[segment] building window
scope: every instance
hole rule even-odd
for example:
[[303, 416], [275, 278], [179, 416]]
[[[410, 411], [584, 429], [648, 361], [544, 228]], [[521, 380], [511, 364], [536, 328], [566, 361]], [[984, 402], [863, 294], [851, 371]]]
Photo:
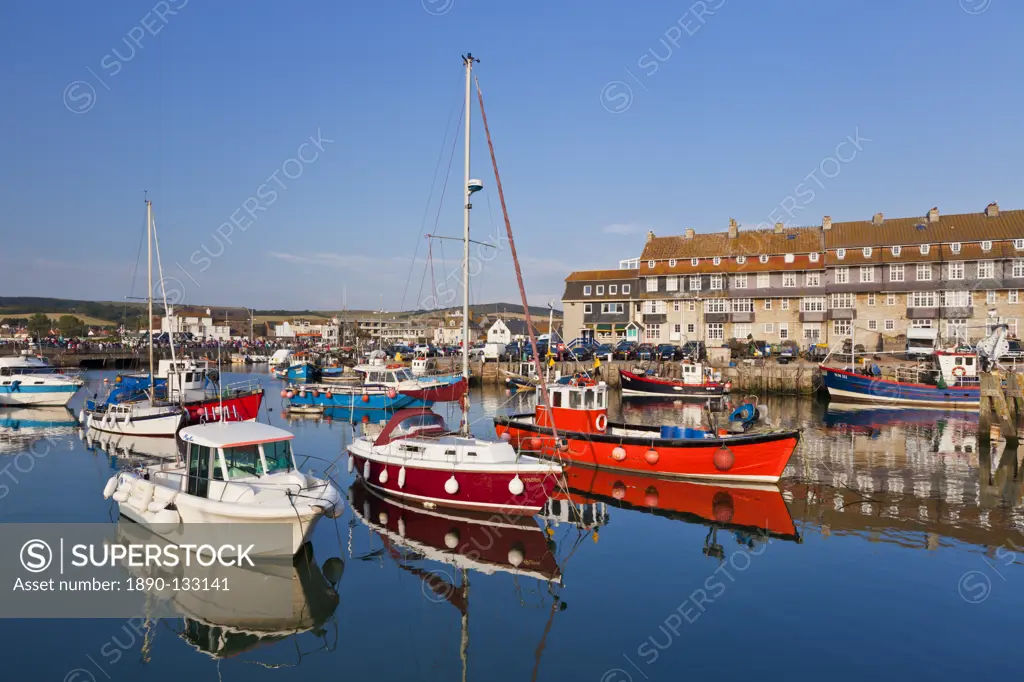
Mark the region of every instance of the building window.
[[818, 341], [821, 337], [821, 327], [820, 323], [805, 323], [802, 328], [803, 330], [803, 339], [810, 341]]
[[917, 281], [928, 281], [932, 280], [932, 266], [929, 264], [918, 264], [916, 268], [916, 277]]
[[620, 261], [620, 269], [639, 269], [640, 265], [639, 266], [640, 261], [639, 258], [634, 258]]
[[794, 254], [785, 254], [784, 258], [784, 262], [787, 263], [793, 263], [795, 259], [795, 258]]
[[946, 322], [946, 328], [945, 335], [950, 341], [964, 335], [966, 331], [967, 321], [966, 319], [948, 319]]
[[852, 333], [852, 322], [848, 320], [833, 320], [833, 334], [842, 338], [849, 337]]
[[790, 307], [788, 298], [782, 298], [781, 300], [780, 298], [781, 304], [781, 310], [789, 310]]
[[728, 308], [726, 299], [708, 299], [704, 301], [704, 309], [705, 313], [724, 313], [728, 312]]
[[932, 308], [936, 307], [936, 292], [932, 291], [920, 291], [918, 292], [913, 292], [910, 297], [910, 307], [917, 308]]
[[779, 334], [780, 340], [786, 340], [789, 338], [788, 329], [788, 323], [782, 322], [779, 325]]
[[616, 295], [617, 293], [617, 285], [609, 285], [608, 289], [609, 295]]
[[592, 312], [592, 304], [588, 303], [585, 303], [584, 306], [584, 311], [583, 309], [584, 314], [591, 314]]
[[948, 280], [963, 280], [965, 271], [964, 264], [963, 262], [957, 262], [955, 263], [950, 263], [947, 267]]
[[765, 299], [763, 303], [764, 310], [768, 311], [772, 310], [772, 299]]
[[895, 328], [895, 321], [891, 319], [886, 319], [884, 322], [884, 329], [887, 331], [893, 331]]
[[748, 323], [739, 323], [733, 325], [733, 338], [740, 339], [745, 339], [752, 335], [752, 325]]
[[658, 277], [646, 277], [646, 292], [658, 292]]
[[790, 272], [784, 272], [783, 275], [783, 287], [792, 288], [797, 286], [796, 279], [796, 273]]
[[602, 285], [597, 285], [596, 288], [596, 295], [604, 295], [604, 286]]
[[892, 246], [891, 249], [891, 254], [896, 257], [899, 257], [901, 253], [901, 246]]
[[724, 325], [721, 323], [710, 323], [706, 325], [707, 329], [706, 337], [710, 341], [720, 341], [724, 340]]
[[817, 287], [821, 285], [821, 272], [807, 272], [805, 276], [805, 286], [810, 287]]
[[872, 306], [872, 307], [876, 305], [876, 297], [874, 293], [869, 293], [868, 296], [867, 300], [868, 306]]
[[889, 281], [894, 282], [904, 282], [904, 277], [905, 269], [903, 264], [894, 264], [889, 266]]
[[988, 260], [986, 261], [979, 261], [977, 265], [977, 277], [980, 279], [989, 279], [994, 277], [995, 267], [994, 269], [995, 261]]
[[870, 283], [874, 281], [873, 274], [874, 276], [874, 268], [871, 266], [862, 266], [860, 269], [860, 283]]
[[701, 277], [699, 275], [689, 276], [689, 291], [700, 291], [702, 287], [701, 281]]
[[897, 301], [896, 294], [890, 293], [886, 295], [886, 306], [890, 307], [895, 306]]
[[757, 273], [757, 288], [768, 288], [770, 285], [770, 278], [769, 273]]
[[993, 290], [986, 291], [986, 303], [991, 305], [998, 302], [998, 297], [997, 292]]
[[767, 335], [774, 335], [775, 331], [774, 327], [774, 323], [764, 323], [763, 328], [763, 333]]
[[803, 312], [824, 312], [826, 304], [826, 297], [806, 297], [801, 300], [800, 309]]
[[845, 284], [849, 283], [849, 267], [840, 267], [835, 269], [835, 280], [836, 284]]
[[648, 263], [648, 267], [649, 269], [653, 269], [655, 266], [655, 261], [653, 260], [649, 260]]
[[743, 273], [744, 274], [733, 275], [733, 288], [743, 289], [747, 288], [748, 280], [747, 274]]
[[691, 312], [695, 312], [696, 310], [696, 302], [691, 300], [692, 301], [688, 301], [688, 311]]
[[670, 259], [669, 262], [669, 267], [676, 267], [677, 263], [677, 260], [675, 259]]
[[601, 307], [601, 312], [604, 314], [619, 314], [624, 313], [624, 303], [603, 303]]
[[697, 258], [692, 258], [691, 261], [691, 266], [693, 266], [695, 267], [699, 265], [699, 259]]
[[690, 334], [694, 334], [695, 332], [695, 323], [687, 323], [687, 333]]
[[666, 301], [659, 301], [649, 300], [644, 302], [644, 314], [666, 314]]
[[679, 312], [680, 310], [680, 301], [676, 300], [674, 301], [673, 302], [673, 312]]
[[813, 263], [817, 263], [819, 260], [819, 254], [815, 252], [816, 253], [810, 253], [809, 256], [809, 261]]
[[957, 242], [951, 244], [951, 249], [952, 253], [957, 254], [959, 254], [961, 250], [961, 243]]
[[923, 255], [928, 255], [930, 251], [930, 245], [928, 244], [924, 244], [920, 245], [920, 254]]
[[835, 293], [831, 295], [831, 309], [852, 309], [855, 304], [855, 296], [851, 293]]
[[681, 324], [674, 324], [673, 327], [673, 333], [678, 337], [681, 333]]
[[869, 320], [868, 323], [868, 330], [871, 331], [877, 331], [878, 327], [877, 320]]
[[1016, 278], [1020, 278], [1024, 277], [1024, 259], [1013, 260], [1012, 269], [1012, 277]]
[[666, 291], [678, 291], [678, 276], [667, 276], [666, 279]]
[[722, 275], [715, 274], [710, 276], [710, 290], [714, 291], [717, 290], [722, 290], [723, 279]]
[[736, 258], [736, 262], [741, 265], [745, 263], [747, 257], [743, 256], [737, 256]]
[[660, 324], [646, 324], [645, 327], [645, 341], [657, 341], [660, 337]]
[[622, 287], [622, 293], [623, 295], [627, 295], [630, 293], [631, 289], [631, 285], [627, 284], [623, 284]]
[[739, 299], [734, 299], [731, 304], [731, 308], [733, 312], [747, 312], [751, 313], [754, 311], [753, 304], [753, 300], [748, 298], [741, 298]]
[[759, 262], [763, 264], [765, 264], [769, 262], [769, 256], [764, 254], [759, 256]]
[[1008, 303], [1015, 304], [1019, 303], [1019, 290], [1008, 290]]
[[872, 254], [872, 248], [870, 247], [865, 247], [862, 249], [862, 253], [865, 258], [870, 258]]
[[1020, 250], [1024, 250], [1024, 239], [1015, 239], [1014, 241], [1014, 245], [1015, 249]]
[[592, 287], [589, 285], [585, 285], [583, 288], [583, 295], [586, 296], [590, 296], [592, 293]]
[[841, 248], [836, 250], [836, 254], [838, 259], [845, 259], [846, 252], [846, 248]]
[[990, 251], [992, 248], [992, 242], [990, 241], [982, 241], [981, 243], [981, 247], [983, 251]]
[[945, 290], [940, 293], [940, 306], [946, 308], [967, 307], [973, 305], [973, 296], [971, 291], [957, 291]]
[[713, 260], [713, 264], [717, 266], [718, 264], [719, 266], [721, 262], [721, 258], [719, 257], [714, 257]]

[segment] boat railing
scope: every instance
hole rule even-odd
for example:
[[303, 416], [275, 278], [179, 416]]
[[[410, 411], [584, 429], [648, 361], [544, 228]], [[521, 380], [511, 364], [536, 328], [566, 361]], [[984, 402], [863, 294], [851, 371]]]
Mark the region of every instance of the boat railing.
[[226, 397], [232, 395], [240, 393], [247, 393], [262, 390], [262, 385], [260, 381], [255, 379], [248, 379], [223, 385], [220, 393]]

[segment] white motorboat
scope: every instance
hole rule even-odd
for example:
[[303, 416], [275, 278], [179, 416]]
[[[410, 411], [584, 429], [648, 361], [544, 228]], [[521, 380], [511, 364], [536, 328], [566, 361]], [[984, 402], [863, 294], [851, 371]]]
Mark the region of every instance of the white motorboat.
[[64, 372], [52, 366], [44, 357], [33, 355], [24, 350], [20, 356], [0, 357], [0, 406], [65, 406], [84, 383], [82, 376], [78, 373]]
[[253, 552], [260, 555], [294, 555], [310, 537], [319, 519], [325, 515], [335, 518], [342, 512], [343, 504], [340, 493], [327, 476], [322, 479], [299, 471], [291, 446], [292, 434], [286, 430], [254, 422], [219, 422], [185, 427], [178, 436], [185, 446], [184, 461], [164, 462], [121, 472], [108, 480], [103, 492], [105, 498], [114, 498], [122, 515], [147, 527], [171, 542], [176, 542], [189, 524], [276, 524], [290, 527], [291, 533], [287, 541], [277, 542], [268, 528], [267, 544]]

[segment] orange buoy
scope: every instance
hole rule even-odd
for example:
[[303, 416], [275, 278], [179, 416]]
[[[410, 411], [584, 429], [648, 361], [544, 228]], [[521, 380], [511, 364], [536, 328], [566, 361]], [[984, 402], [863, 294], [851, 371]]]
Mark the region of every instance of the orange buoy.
[[732, 468], [735, 462], [735, 457], [733, 453], [726, 445], [722, 445], [715, 453], [713, 457], [713, 463], [716, 469], [720, 471], [727, 471]]
[[659, 495], [657, 488], [654, 486], [649, 486], [645, 492], [645, 504], [650, 507], [658, 507]]
[[537, 451], [541, 450], [543, 443], [540, 437], [532, 437], [530, 440], [530, 449]]
[[393, 388], [389, 388], [387, 392], [387, 397], [390, 399], [395, 399], [397, 396], [397, 391]]
[[333, 394], [331, 391], [327, 391], [325, 394], [325, 398], [329, 400], [333, 399]]
[[361, 398], [362, 402], [364, 403], [368, 403], [370, 399], [368, 394], [364, 393]]
[[319, 392], [316, 388], [312, 392], [313, 399], [319, 397]]
[[653, 448], [646, 451], [645, 455], [645, 459], [648, 464], [653, 465], [657, 464], [660, 458], [659, 453]]
[[626, 452], [624, 448], [620, 446], [616, 446], [612, 451], [611, 455], [614, 460], [620, 462], [624, 460], [626, 456]]
[[728, 523], [732, 520], [734, 513], [734, 502], [732, 496], [726, 491], [723, 490], [716, 493], [713, 498], [712, 505], [713, 516], [718, 523]]
[[290, 390], [289, 389], [286, 393], [286, 398], [290, 399], [294, 397], [294, 392]]
[[627, 491], [625, 484], [621, 481], [616, 481], [612, 487], [612, 497], [617, 500], [621, 500], [626, 497]]
[[362, 417], [362, 423], [366, 424], [367, 423], [371, 422], [370, 421], [369, 415], [364, 414]]
[[283, 398], [289, 397], [287, 395], [288, 392], [287, 389], [282, 389], [280, 393], [280, 396]]

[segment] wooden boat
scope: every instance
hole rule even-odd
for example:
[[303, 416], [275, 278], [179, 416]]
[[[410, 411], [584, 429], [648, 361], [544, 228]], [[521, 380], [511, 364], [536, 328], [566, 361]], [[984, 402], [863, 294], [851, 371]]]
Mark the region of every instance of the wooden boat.
[[[495, 427], [500, 437], [545, 457], [582, 465], [650, 475], [770, 483], [779, 480], [799, 440], [799, 431], [770, 431], [733, 434], [723, 433], [715, 434], [699, 429], [651, 426], [638, 424], [610, 423], [607, 418], [607, 385], [589, 380], [578, 380], [566, 385], [548, 386], [551, 415], [542, 407], [540, 399], [534, 413], [495, 417]], [[555, 443], [553, 426], [557, 428], [559, 441]]]
[[700, 363], [685, 361], [680, 364], [681, 378], [664, 378], [642, 371], [619, 370], [623, 396], [630, 397], [647, 396], [702, 400], [710, 398], [721, 398], [731, 390], [731, 382], [716, 380], [711, 370]]

